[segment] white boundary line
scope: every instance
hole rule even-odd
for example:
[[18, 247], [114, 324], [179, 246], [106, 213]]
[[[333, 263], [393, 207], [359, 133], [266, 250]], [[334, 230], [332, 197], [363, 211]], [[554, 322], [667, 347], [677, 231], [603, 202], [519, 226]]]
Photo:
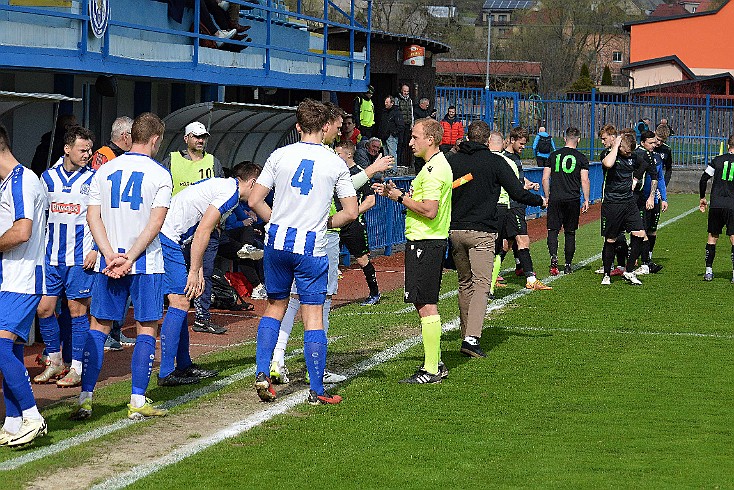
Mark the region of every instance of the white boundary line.
[[[219, 442], [225, 438], [239, 434], [287, 410], [304, 400], [308, 390], [302, 390], [278, 402], [270, 409], [257, 413], [242, 421], [207, 438], [199, 440], [194, 444], [188, 445], [170, 453], [168, 457], [133, 469], [94, 488], [121, 488], [162, 468]], [[109, 425], [101, 427], [0, 463], [0, 472], [15, 469], [25, 464], [104, 436], [135, 423], [135, 421], [124, 419]], [[162, 404], [162, 408], [172, 408], [223, 388], [254, 374], [255, 365], [211, 384], [168, 401]], [[421, 337], [417, 336], [405, 340], [381, 352], [344, 372], [345, 377], [351, 378], [377, 365], [398, 356], [421, 341]], [[499, 309], [533, 290], [522, 289], [492, 302], [487, 309], [488, 313]], [[120, 486], [106, 486], [120, 478], [135, 473], [137, 468], [152, 468]], [[670, 335], [727, 338], [716, 334], [677, 333], [661, 333], [649, 332], [648, 335]], [[669, 225], [695, 212], [699, 208], [694, 208], [660, 224], [659, 228]], [[444, 332], [458, 328], [459, 318], [455, 319], [443, 325]], [[600, 258], [601, 253], [580, 262], [576, 267], [582, 267]], [[456, 290], [441, 294], [441, 300], [456, 295]], [[392, 314], [412, 312], [414, 307], [407, 307]], [[542, 281], [551, 282], [563, 276], [552, 276]], [[197, 451], [182, 453], [192, 447], [199, 447]], [[289, 357], [298, 355], [301, 350], [296, 350]], [[174, 460], [169, 458], [176, 458], [178, 453], [182, 454], [179, 459]], [[280, 405], [289, 407], [280, 411]], [[289, 401], [298, 398], [298, 403]], [[271, 413], [266, 418], [263, 413]], [[622, 330], [614, 333], [624, 333]]]
[[[135, 467], [128, 471], [93, 487], [92, 490], [110, 490], [123, 488], [164, 468], [202, 451], [230, 437], [234, 437], [283, 413], [305, 400], [309, 389], [304, 389], [285, 398], [266, 409], [258, 412], [210, 436], [179, 448], [165, 456], [151, 462]], [[343, 374], [349, 379], [356, 376], [396, 357], [421, 342], [421, 336], [414, 336], [384, 350], [347, 370]], [[535, 290], [523, 289], [492, 302], [487, 312], [496, 310], [522, 296]], [[645, 335], [670, 335], [734, 339], [734, 336], [721, 336], [716, 334], [641, 332]], [[605, 333], [602, 331], [575, 329], [547, 329], [537, 328], [537, 330], [546, 331]], [[459, 328], [459, 319], [456, 318], [444, 324], [442, 328], [444, 332]], [[675, 222], [698, 209], [694, 208], [661, 224], [659, 228]], [[576, 267], [582, 267], [600, 258], [600, 253], [579, 263]], [[635, 333], [616, 330], [607, 333], [628, 334]], [[554, 276], [543, 280], [549, 282], [564, 276]], [[443, 297], [449, 297], [449, 293], [444, 293]], [[531, 330], [519, 326], [520, 330]], [[405, 310], [411, 311], [412, 307]]]

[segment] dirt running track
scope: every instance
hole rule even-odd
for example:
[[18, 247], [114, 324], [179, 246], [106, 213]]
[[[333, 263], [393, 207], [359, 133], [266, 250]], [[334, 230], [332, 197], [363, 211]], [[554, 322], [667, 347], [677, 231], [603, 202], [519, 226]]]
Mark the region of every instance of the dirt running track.
[[[226, 326], [230, 330], [224, 335], [204, 334], [190, 331], [191, 352], [194, 359], [204, 354], [254, 340], [258, 323], [265, 306], [265, 301], [254, 301], [255, 310], [248, 312], [232, 312], [217, 310], [212, 310], [212, 319], [219, 324]], [[362, 273], [358, 266], [354, 265], [348, 268], [343, 268], [343, 277], [339, 283], [339, 289], [334, 301], [336, 307], [362, 300], [367, 296], [368, 290]], [[403, 253], [397, 253], [391, 256], [379, 256], [373, 259], [382, 292], [401, 288], [404, 280]], [[105, 360], [99, 380], [99, 386], [119, 381], [130, 377], [130, 364], [133, 347], [127, 347], [121, 352], [105, 352]], [[80, 388], [61, 389], [53, 385], [34, 385], [33, 389], [39, 409], [79, 394]], [[35, 364], [35, 358], [44, 348], [40, 342], [26, 349], [25, 363], [31, 378], [40, 373], [42, 369]], [[528, 221], [528, 230], [531, 241], [546, 239], [546, 222], [545, 217]], [[580, 224], [587, 224], [600, 218], [600, 203], [591, 206], [588, 212], [581, 216]], [[132, 338], [136, 335], [133, 326], [124, 327], [124, 333]], [[156, 351], [156, 364], [160, 361], [160, 349]], [[4, 413], [4, 405], [0, 398], [0, 413]], [[189, 325], [193, 323], [193, 314], [189, 314]], [[128, 324], [132, 323], [132, 318], [128, 317]]]

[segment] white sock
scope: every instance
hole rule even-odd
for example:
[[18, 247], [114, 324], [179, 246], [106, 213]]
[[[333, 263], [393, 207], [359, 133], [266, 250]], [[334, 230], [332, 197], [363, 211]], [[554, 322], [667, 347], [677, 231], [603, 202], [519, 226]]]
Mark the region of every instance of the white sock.
[[329, 315], [331, 307], [332, 301], [330, 297], [326, 297], [323, 307], [323, 327], [325, 335], [328, 333], [329, 323]]
[[6, 432], [10, 434], [16, 434], [20, 429], [22, 425], [23, 417], [6, 417], [2, 428]]
[[273, 362], [274, 362], [279, 366], [283, 366], [284, 364], [285, 350], [278, 347], [276, 347], [273, 353], [272, 363]]
[[34, 404], [34, 406], [28, 409], [22, 411], [23, 419], [42, 419], [42, 417], [36, 406]]
[[79, 399], [79, 403], [80, 405], [86, 401], [88, 398], [91, 402], [93, 396], [93, 392], [83, 391], [80, 394]]
[[71, 365], [71, 369], [75, 370], [77, 374], [81, 375], [83, 370], [82, 363], [81, 361], [73, 360], [72, 359]]
[[52, 364], [57, 366], [62, 364], [62, 353], [60, 352], [56, 352], [52, 353], [48, 354], [50, 360], [51, 360]]
[[705, 273], [710, 274], [712, 274], [713, 270], [712, 272], [712, 267], [706, 267]]
[[464, 341], [472, 345], [478, 345], [478, 341], [476, 337], [470, 336], [465, 336], [464, 339]]
[[526, 280], [527, 284], [532, 284], [536, 282], [536, 278], [535, 275], [530, 275], [532, 276], [528, 276]]
[[276, 349], [281, 348], [279, 349], [285, 350], [295, 321], [295, 318], [300, 308], [300, 303], [299, 299], [291, 297], [288, 303], [288, 306], [283, 319], [281, 322], [280, 331], [276, 345]]
[[139, 408], [143, 406], [146, 402], [146, 398], [145, 395], [141, 395], [131, 394], [130, 402], [131, 406], [135, 408]]

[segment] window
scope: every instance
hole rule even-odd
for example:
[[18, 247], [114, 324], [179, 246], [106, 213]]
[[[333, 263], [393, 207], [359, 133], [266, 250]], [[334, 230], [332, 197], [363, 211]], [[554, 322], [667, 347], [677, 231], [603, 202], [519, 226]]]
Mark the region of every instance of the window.
[[614, 62], [623, 62], [623, 53], [620, 51], [613, 51], [612, 56], [613, 63]]
[[498, 15], [498, 21], [501, 22], [507, 22], [508, 20], [508, 15], [506, 14], [502, 14]]

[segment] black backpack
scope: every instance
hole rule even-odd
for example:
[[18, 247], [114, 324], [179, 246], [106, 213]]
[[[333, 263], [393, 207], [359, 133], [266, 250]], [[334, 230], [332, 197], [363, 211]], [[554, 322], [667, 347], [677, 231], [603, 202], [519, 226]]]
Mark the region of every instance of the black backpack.
[[552, 138], [549, 136], [540, 136], [539, 141], [536, 147], [536, 153], [549, 154], [552, 150]]
[[212, 308], [218, 309], [231, 310], [235, 311], [244, 309], [243, 305], [247, 303], [241, 298], [233, 287], [229, 283], [226, 279], [224, 273], [217, 269], [215, 269], [212, 275], [211, 304]]

